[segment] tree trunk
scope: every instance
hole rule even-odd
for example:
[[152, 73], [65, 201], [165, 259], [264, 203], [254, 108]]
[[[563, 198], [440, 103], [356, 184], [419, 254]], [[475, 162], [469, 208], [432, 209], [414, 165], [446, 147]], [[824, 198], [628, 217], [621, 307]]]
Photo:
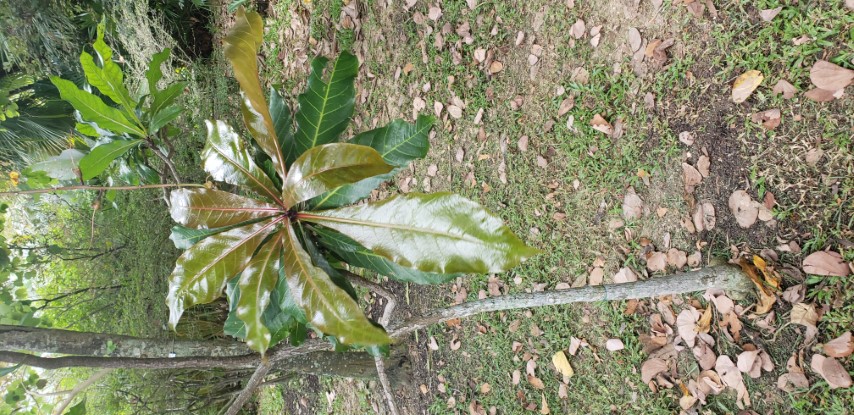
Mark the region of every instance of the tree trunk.
[[[0, 362], [28, 365], [48, 369], [72, 367], [160, 369], [242, 369], [253, 370], [261, 364], [261, 357], [248, 349], [244, 344], [231, 341], [198, 341], [137, 338], [133, 337], [14, 326], [0, 326]], [[644, 298], [662, 295], [693, 292], [714, 288], [736, 291], [746, 291], [752, 288], [750, 280], [737, 268], [727, 265], [631, 283], [584, 287], [575, 289], [503, 296], [470, 302], [450, 307], [436, 309], [397, 324], [392, 323], [388, 329], [391, 338], [400, 339], [413, 331], [451, 319], [468, 317], [480, 313], [582, 302], [605, 301]], [[373, 372], [376, 366], [373, 358], [365, 353], [333, 353], [329, 343], [318, 340], [311, 340], [299, 346], [280, 345], [270, 350], [267, 356], [277, 371], [361, 377]], [[386, 360], [385, 366], [390, 369], [390, 376], [398, 377], [395, 371], [407, 371], [405, 357], [397, 354]], [[32, 352], [67, 354], [71, 356], [48, 358], [14, 351], [23, 350]], [[110, 341], [116, 347], [108, 357], [107, 345]], [[176, 357], [168, 357], [173, 351]]]

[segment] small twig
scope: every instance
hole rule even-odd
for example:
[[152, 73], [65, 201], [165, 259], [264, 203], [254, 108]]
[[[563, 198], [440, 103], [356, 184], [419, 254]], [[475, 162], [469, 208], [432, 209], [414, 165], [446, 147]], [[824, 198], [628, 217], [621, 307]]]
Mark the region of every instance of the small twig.
[[162, 160], [169, 170], [175, 181], [180, 183], [181, 181], [180, 177], [174, 164], [169, 157], [160, 150], [153, 141], [150, 139], [146, 141], [147, 146], [156, 156]]
[[89, 377], [89, 378], [77, 385], [70, 391], [70, 395], [54, 410], [54, 414], [57, 415], [62, 414], [69, 404], [82, 392], [90, 386], [108, 374], [113, 369], [102, 369]]
[[249, 380], [244, 388], [231, 404], [225, 413], [225, 415], [237, 415], [240, 410], [252, 396], [257, 388], [263, 383], [264, 378], [268, 373], [272, 367], [272, 363], [270, 359], [264, 358]]
[[383, 314], [379, 320], [379, 323], [384, 327], [388, 326], [392, 314], [396, 306], [396, 296], [386, 289], [378, 284], [368, 280], [361, 276], [346, 270], [340, 270], [347, 277], [350, 282], [359, 287], [367, 289], [374, 292], [387, 300], [387, 303], [384, 309]]
[[394, 398], [388, 377], [386, 373], [382, 356], [378, 355], [373, 357], [374, 358], [380, 383], [382, 386], [384, 395], [389, 411], [392, 415], [399, 415]]
[[201, 188], [206, 186], [204, 184], [184, 183], [157, 184], [132, 186], [95, 186], [81, 185], [58, 187], [42, 189], [37, 189], [14, 191], [8, 191], [0, 192], [0, 195], [14, 195], [37, 194], [53, 193], [59, 191], [70, 191], [83, 190], [98, 191], [105, 190], [103, 191], [115, 190], [119, 191], [130, 190], [153, 189], [169, 188], [190, 187]]

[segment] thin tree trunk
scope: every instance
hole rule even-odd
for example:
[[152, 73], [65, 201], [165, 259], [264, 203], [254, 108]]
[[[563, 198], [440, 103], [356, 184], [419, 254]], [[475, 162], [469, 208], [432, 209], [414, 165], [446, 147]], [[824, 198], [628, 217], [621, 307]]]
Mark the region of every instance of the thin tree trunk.
[[[199, 342], [133, 338], [129, 337], [70, 332], [65, 330], [37, 329], [13, 326], [0, 326], [0, 350], [26, 350], [37, 352], [76, 354], [86, 355], [47, 358], [11, 351], [0, 351], [0, 361], [49, 369], [78, 367], [160, 369], [205, 369], [212, 368], [235, 369], [256, 369], [261, 363], [260, 355], [247, 352], [245, 345], [233, 342]], [[388, 329], [391, 338], [400, 339], [412, 332], [436, 323], [486, 312], [547, 306], [580, 302], [606, 301], [644, 298], [668, 294], [688, 293], [714, 288], [737, 291], [746, 291], [752, 289], [752, 282], [737, 268], [725, 265], [631, 283], [584, 287], [575, 289], [503, 296], [470, 302], [451, 307], [436, 309], [398, 324], [392, 323]], [[336, 354], [329, 352], [331, 345], [318, 339], [293, 347], [284, 345], [271, 349], [269, 359], [277, 369], [329, 370], [335, 375], [338, 367], [343, 368], [359, 354]], [[121, 354], [158, 357], [94, 357], [92, 350], [104, 351], [101, 356], [106, 355], [106, 342], [111, 339], [119, 347], [124, 342], [135, 345], [146, 354], [126, 346]], [[162, 354], [181, 343], [187, 346], [183, 351], [198, 354], [166, 359]], [[56, 338], [76, 340], [57, 344]], [[371, 368], [375, 367], [372, 357], [366, 362]], [[50, 337], [52, 331], [60, 332], [58, 337]], [[17, 340], [21, 335], [27, 341]], [[89, 342], [89, 336], [98, 339]]]

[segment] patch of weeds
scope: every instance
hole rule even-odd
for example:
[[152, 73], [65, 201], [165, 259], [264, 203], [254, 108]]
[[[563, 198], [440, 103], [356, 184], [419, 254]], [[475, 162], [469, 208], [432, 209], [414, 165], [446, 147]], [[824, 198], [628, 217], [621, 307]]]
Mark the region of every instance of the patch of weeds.
[[281, 389], [279, 386], [263, 387], [256, 393], [257, 407], [257, 415], [280, 415], [285, 414], [285, 404]]

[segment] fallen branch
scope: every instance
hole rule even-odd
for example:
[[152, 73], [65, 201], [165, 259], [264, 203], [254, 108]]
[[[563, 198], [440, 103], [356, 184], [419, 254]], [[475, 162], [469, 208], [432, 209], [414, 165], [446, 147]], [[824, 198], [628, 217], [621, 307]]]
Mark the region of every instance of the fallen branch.
[[230, 405], [224, 415], [237, 415], [238, 413], [245, 404], [252, 396], [257, 388], [263, 383], [264, 378], [273, 366], [271, 361], [268, 359], [262, 359], [261, 363], [257, 368], [243, 389]]

